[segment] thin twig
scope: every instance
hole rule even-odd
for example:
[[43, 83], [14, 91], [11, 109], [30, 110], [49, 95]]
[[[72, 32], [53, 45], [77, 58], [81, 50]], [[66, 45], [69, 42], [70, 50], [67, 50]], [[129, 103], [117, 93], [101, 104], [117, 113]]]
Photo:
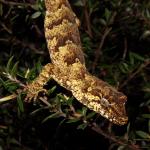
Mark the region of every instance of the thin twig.
[[39, 101], [40, 100], [49, 107], [52, 105], [47, 101], [47, 97], [39, 97]]
[[14, 94], [1, 98], [0, 99], [0, 103], [1, 103], [15, 99], [17, 96], [16, 94]]
[[128, 84], [129, 81], [133, 79], [136, 75], [149, 65], [150, 65], [150, 60], [146, 60], [143, 64], [139, 65], [141, 66], [139, 67], [138, 68], [136, 71], [132, 71], [128, 76], [128, 77], [119, 87], [119, 89], [123, 88], [124, 86]]
[[8, 5], [16, 6], [20, 6], [33, 7], [33, 5], [29, 3], [21, 3], [9, 1], [4, 0], [0, 0], [0, 4], [1, 3]]
[[14, 43], [22, 45], [23, 47], [27, 47], [32, 50], [37, 54], [39, 54], [43, 55], [44, 53], [45, 52], [41, 49], [38, 49], [34, 46], [36, 45], [32, 43], [28, 43], [24, 41], [22, 41], [20, 40], [15, 37], [12, 39], [12, 43]]
[[22, 47], [31, 49], [33, 51], [37, 54], [43, 55], [46, 53], [41, 49], [39, 48], [38, 50], [35, 46], [35, 44], [31, 43], [27, 43], [27, 42], [23, 40], [23, 41], [20, 40], [15, 37], [11, 37], [13, 38], [6, 39], [2, 38], [1, 40], [0, 38], [0, 41], [10, 43], [11, 40], [11, 43], [19, 45], [19, 43]]
[[20, 81], [14, 77], [11, 77], [13, 76], [8, 73], [4, 72], [3, 73], [9, 80], [18, 84], [22, 87], [25, 88], [27, 86], [24, 84]]
[[116, 137], [105, 132], [99, 127], [98, 127], [96, 123], [92, 123], [91, 128], [93, 130], [102, 135], [106, 138], [114, 142], [119, 144], [120, 145], [124, 145], [133, 150], [140, 150], [139, 146], [138, 145], [128, 144], [128, 141], [124, 141], [117, 139], [116, 138]]
[[[107, 21], [107, 25], [104, 29], [103, 35], [100, 42], [99, 46], [95, 53], [95, 59], [92, 66], [92, 72], [94, 72], [98, 61], [100, 57], [102, 54], [102, 49], [105, 42], [105, 40], [108, 35], [112, 29], [112, 27], [107, 27], [113, 24], [117, 14], [117, 11], [114, 11], [111, 16], [108, 22]], [[123, 2], [121, 1], [123, 0], [120, 0], [117, 5], [118, 8], [121, 4]]]
[[85, 19], [87, 28], [87, 32], [92, 39], [93, 36], [91, 27], [90, 16], [87, 6], [87, 1], [85, 0], [83, 0], [84, 6], [85, 8], [84, 9]]
[[102, 48], [104, 44], [106, 38], [112, 29], [111, 27], [109, 28], [107, 28], [105, 29], [100, 43], [99, 46], [95, 52], [95, 59], [92, 66], [92, 72], [94, 72], [98, 61], [102, 53]]
[[0, 21], [0, 24], [4, 30], [5, 30], [10, 34], [12, 34], [11, 28], [10, 30], [4, 23]]
[[125, 60], [127, 53], [128, 47], [127, 42], [127, 38], [125, 38], [124, 41], [124, 50], [123, 54], [122, 59]]

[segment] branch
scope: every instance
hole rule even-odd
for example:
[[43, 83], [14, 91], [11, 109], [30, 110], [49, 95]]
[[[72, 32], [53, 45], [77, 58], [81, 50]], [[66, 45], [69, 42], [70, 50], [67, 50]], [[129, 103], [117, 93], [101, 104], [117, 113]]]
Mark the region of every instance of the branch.
[[150, 65], [150, 60], [148, 59], [149, 60], [144, 60], [146, 61], [142, 64], [140, 66], [135, 72], [133, 71], [129, 74], [127, 79], [119, 86], [119, 89], [121, 89], [126, 85], [127, 85], [129, 81], [133, 79], [136, 75], [149, 65]]
[[119, 139], [118, 139], [114, 136], [103, 131], [96, 123], [92, 123], [91, 129], [102, 135], [106, 138], [114, 142], [119, 144], [120, 145], [124, 145], [131, 149], [132, 150], [141, 150], [138, 145], [130, 144], [128, 144], [128, 141], [123, 141]]
[[110, 28], [106, 28], [104, 32], [100, 43], [99, 46], [95, 52], [95, 59], [92, 66], [92, 72], [94, 72], [98, 61], [100, 56], [102, 53], [102, 48], [104, 44], [106, 38], [112, 29], [111, 26]]
[[19, 6], [32, 7], [33, 7], [33, 5], [29, 3], [21, 3], [9, 1], [4, 0], [0, 0], [0, 3], [6, 4], [6, 5]]
[[85, 0], [83, 0], [84, 6], [85, 7], [84, 11], [86, 24], [87, 28], [87, 32], [92, 39], [93, 36], [91, 26], [90, 17], [89, 12], [87, 6], [87, 1]]
[[[104, 32], [100, 43], [98, 48], [95, 52], [95, 59], [92, 66], [92, 72], [94, 72], [98, 61], [102, 53], [101, 50], [102, 52], [102, 48], [104, 44], [106, 38], [112, 29], [112, 27], [110, 27], [106, 26], [104, 30]], [[117, 11], [115, 11], [113, 12], [111, 17], [107, 23], [107, 25], [112, 25], [114, 22], [115, 18], [117, 14]], [[120, 0], [117, 5], [118, 8], [121, 4], [123, 2], [121, 1], [123, 0]]]

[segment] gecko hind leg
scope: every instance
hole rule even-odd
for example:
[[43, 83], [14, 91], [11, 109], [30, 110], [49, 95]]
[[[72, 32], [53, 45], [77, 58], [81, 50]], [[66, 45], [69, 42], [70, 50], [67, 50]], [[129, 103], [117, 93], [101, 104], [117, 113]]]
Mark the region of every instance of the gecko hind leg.
[[25, 101], [30, 102], [33, 100], [34, 101], [36, 101], [39, 93], [42, 92], [47, 93], [47, 90], [42, 87], [51, 79], [49, 78], [52, 78], [54, 67], [54, 65], [50, 63], [49, 63], [45, 65], [42, 70], [38, 77], [31, 83], [27, 84], [27, 85], [24, 90], [27, 94], [25, 100]]

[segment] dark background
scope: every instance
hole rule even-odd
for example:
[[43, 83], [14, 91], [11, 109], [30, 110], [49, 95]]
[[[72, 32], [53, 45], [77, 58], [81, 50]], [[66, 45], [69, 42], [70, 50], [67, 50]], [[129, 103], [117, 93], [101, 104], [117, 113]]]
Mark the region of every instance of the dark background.
[[[114, 125], [107, 120], [103, 118], [98, 114], [94, 113], [74, 99], [66, 103], [64, 94], [71, 98], [71, 93], [59, 86], [55, 81], [49, 81], [45, 88], [50, 89], [50, 94], [47, 101], [56, 109], [49, 109], [43, 102], [39, 101], [36, 103], [28, 103], [24, 102], [25, 93], [19, 94], [17, 98], [9, 98], [10, 101], [6, 101], [0, 102], [0, 149], [5, 150], [94, 150], [105, 149], [103, 150], [120, 149], [126, 150], [133, 149], [150, 149], [150, 75], [150, 4], [149, 0], [111, 0], [70, 0], [71, 5], [80, 20], [81, 24], [80, 29], [82, 44], [88, 70], [94, 75], [106, 81], [123, 92], [128, 96], [128, 101], [126, 105], [126, 109], [129, 117], [129, 121], [127, 125], [121, 126]], [[37, 0], [0, 0], [0, 92], [0, 98], [5, 97], [17, 92], [17, 89], [22, 89], [22, 85], [32, 81], [39, 73], [42, 67], [50, 61], [45, 39], [43, 26], [44, 22], [45, 10], [44, 2]], [[72, 118], [73, 114], [70, 107], [73, 107], [77, 113], [81, 115], [81, 118], [76, 117]], [[55, 114], [61, 107], [64, 115]]]

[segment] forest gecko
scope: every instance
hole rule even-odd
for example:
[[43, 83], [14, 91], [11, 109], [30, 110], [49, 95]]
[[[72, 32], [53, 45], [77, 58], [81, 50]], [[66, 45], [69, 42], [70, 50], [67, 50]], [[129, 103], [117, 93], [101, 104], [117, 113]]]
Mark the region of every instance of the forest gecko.
[[26, 100], [30, 101], [33, 99], [37, 99], [38, 93], [46, 90], [42, 88], [47, 82], [50, 78], [54, 79], [57, 83], [68, 90], [72, 92], [73, 96], [80, 102], [86, 106], [90, 109], [100, 114], [104, 117], [108, 119], [115, 124], [122, 125], [126, 124], [128, 120], [125, 109], [125, 104], [128, 98], [124, 94], [118, 91], [113, 87], [107, 83], [96, 77], [90, 74], [87, 70], [85, 64], [84, 55], [82, 50], [79, 32], [78, 28], [79, 26], [79, 21], [78, 19], [72, 10], [68, 0], [45, 0], [46, 11], [45, 22], [44, 20], [45, 35], [50, 56], [52, 63], [48, 63], [48, 64], [44, 66], [41, 72], [37, 78], [31, 83], [27, 85], [26, 92], [27, 90], [27, 95]]

